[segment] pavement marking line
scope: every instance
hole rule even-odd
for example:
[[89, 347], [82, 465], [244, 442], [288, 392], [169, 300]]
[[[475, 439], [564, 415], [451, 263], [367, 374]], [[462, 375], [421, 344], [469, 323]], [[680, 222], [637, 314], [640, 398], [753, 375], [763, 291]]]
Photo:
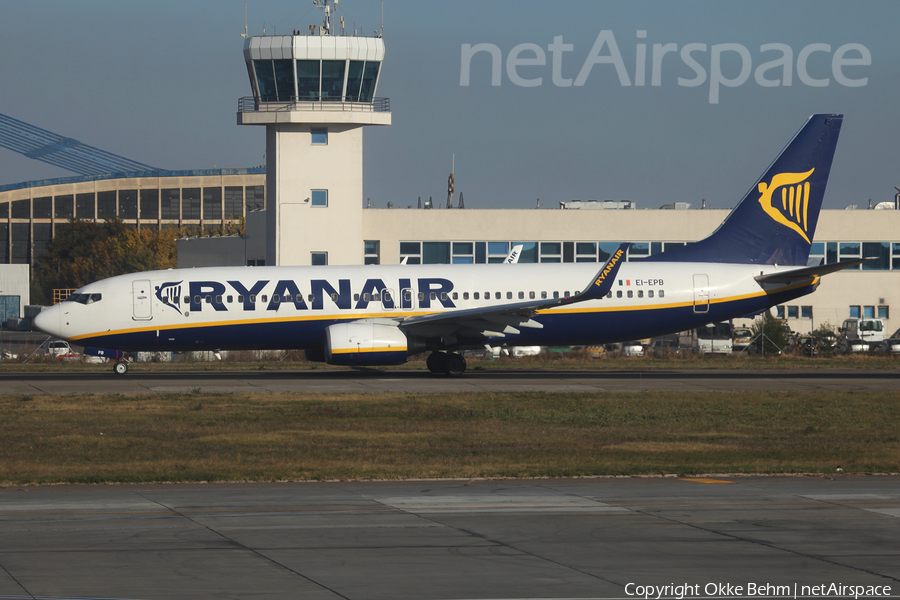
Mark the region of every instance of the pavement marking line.
[[685, 481], [709, 484], [714, 484], [718, 483], [731, 484], [735, 483], [734, 481], [720, 480], [715, 479], [699, 478], [683, 478], [680, 480]]

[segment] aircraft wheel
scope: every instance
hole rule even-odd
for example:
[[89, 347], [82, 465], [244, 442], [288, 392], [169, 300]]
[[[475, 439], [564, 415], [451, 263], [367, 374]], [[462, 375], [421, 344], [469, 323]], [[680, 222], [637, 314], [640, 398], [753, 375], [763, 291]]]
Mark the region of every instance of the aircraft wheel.
[[435, 374], [443, 374], [445, 371], [445, 367], [447, 360], [447, 354], [440, 352], [432, 352], [427, 359], [426, 364], [429, 371]]
[[449, 376], [461, 376], [465, 371], [467, 366], [464, 358], [459, 354], [455, 353], [446, 354], [447, 356], [445, 367], [445, 374]]
[[128, 364], [123, 361], [117, 361], [114, 366], [114, 372], [119, 375], [125, 375], [128, 371]]

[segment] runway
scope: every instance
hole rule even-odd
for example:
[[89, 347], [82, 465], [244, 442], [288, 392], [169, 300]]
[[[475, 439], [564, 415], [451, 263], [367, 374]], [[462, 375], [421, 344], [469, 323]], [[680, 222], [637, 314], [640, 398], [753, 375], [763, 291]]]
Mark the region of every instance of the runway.
[[11, 488], [0, 490], [0, 598], [196, 599], [201, 598], [425, 599], [494, 598], [633, 598], [638, 586], [689, 585], [694, 597], [723, 597], [722, 584], [746, 597], [750, 585], [785, 590], [817, 585], [869, 586], [896, 595], [900, 584], [900, 476], [851, 477], [838, 475], [833, 478], [781, 477], [638, 478], [570, 480], [174, 485]]
[[152, 371], [138, 366], [122, 377], [110, 371], [92, 372], [0, 373], [0, 394], [138, 393], [237, 392], [406, 393], [453, 392], [569, 392], [596, 393], [602, 392], [675, 391], [692, 392], [717, 391], [896, 391], [900, 386], [900, 370], [827, 369], [755, 370], [733, 369], [699, 370], [606, 371], [562, 370], [471, 370], [459, 378], [435, 376], [426, 372], [396, 369], [247, 371]]

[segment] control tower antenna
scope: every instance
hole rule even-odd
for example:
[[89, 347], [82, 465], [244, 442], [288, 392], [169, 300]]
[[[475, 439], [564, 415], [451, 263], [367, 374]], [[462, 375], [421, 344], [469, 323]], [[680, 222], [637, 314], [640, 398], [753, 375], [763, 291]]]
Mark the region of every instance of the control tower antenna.
[[336, 11], [337, 9], [338, 0], [333, 0], [333, 9], [329, 4], [329, 0], [313, 0], [314, 5], [324, 9], [324, 23], [321, 29], [321, 35], [326, 36], [331, 34], [331, 16], [332, 10]]
[[247, 8], [248, 3], [245, 0], [245, 18], [244, 31], [242, 35], [241, 33], [241, 37], [245, 39], [249, 37], [248, 31], [248, 27]]

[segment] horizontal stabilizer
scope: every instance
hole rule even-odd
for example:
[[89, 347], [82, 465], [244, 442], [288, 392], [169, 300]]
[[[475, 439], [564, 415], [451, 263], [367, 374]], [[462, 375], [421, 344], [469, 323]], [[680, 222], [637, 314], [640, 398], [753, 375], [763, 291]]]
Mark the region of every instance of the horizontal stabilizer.
[[824, 275], [859, 265], [877, 259], [873, 258], [864, 258], [825, 265], [815, 266], [757, 276], [753, 279], [761, 283], [792, 283], [792, 282]]

